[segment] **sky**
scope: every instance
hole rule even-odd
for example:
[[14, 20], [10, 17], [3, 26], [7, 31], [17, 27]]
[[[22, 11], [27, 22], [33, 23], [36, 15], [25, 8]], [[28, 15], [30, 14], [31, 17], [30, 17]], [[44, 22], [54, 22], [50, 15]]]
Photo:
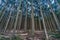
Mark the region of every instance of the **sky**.
[[52, 2], [53, 5], [54, 1], [54, 0]]
[[0, 0], [0, 4], [1, 4], [1, 0]]

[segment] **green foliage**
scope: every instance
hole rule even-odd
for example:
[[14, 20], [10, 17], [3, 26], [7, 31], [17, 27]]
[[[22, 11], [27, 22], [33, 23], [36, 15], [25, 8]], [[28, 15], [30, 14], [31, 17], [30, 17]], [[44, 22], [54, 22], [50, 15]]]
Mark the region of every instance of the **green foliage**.
[[57, 0], [59, 4], [60, 4], [60, 0]]
[[60, 15], [60, 9], [55, 12], [57, 16]]
[[[23, 40], [18, 36], [14, 36], [11, 38], [11, 40]], [[10, 39], [10, 38], [1, 37], [0, 40], [10, 40]]]
[[9, 38], [1, 37], [0, 40], [9, 40]]
[[23, 40], [18, 36], [14, 36], [13, 35], [12, 40]]
[[60, 38], [60, 34], [53, 34], [52, 38], [53, 37], [56, 38]]
[[58, 33], [50, 33], [48, 34], [52, 36], [50, 37], [56, 38], [60, 38], [60, 34]]
[[1, 18], [1, 14], [0, 12], [0, 16]]

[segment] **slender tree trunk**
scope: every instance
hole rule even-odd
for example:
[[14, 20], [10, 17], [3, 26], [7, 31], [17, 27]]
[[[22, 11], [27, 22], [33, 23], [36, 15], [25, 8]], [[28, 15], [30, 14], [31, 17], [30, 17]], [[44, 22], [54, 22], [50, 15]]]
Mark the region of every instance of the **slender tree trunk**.
[[42, 18], [44, 30], [46, 36], [46, 40], [49, 40], [48, 35], [46, 28], [46, 27], [43, 14], [42, 11], [41, 7], [42, 8], [40, 5], [40, 10]]

